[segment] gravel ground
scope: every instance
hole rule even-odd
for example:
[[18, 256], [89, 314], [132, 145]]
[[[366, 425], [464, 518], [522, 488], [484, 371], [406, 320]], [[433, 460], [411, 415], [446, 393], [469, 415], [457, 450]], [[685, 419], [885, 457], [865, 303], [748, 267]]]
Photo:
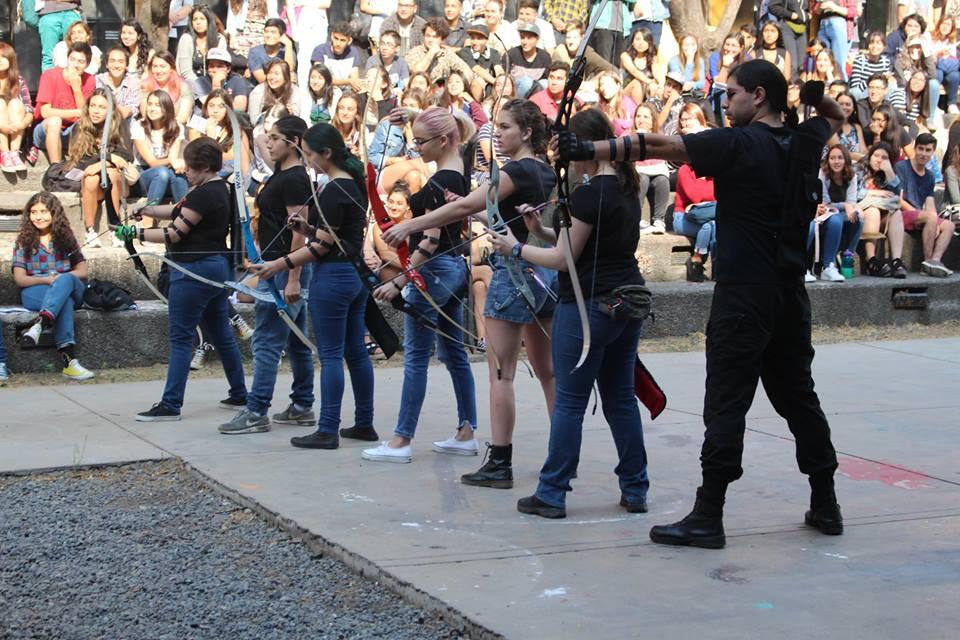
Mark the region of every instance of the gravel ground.
[[246, 510], [206, 489], [173, 461], [85, 471], [66, 471], [22, 477], [0, 476], [0, 638], [149, 638], [153, 639], [376, 638], [405, 639], [460, 638], [463, 632], [436, 615], [413, 607], [381, 585], [361, 578], [336, 560], [315, 555], [308, 548]]

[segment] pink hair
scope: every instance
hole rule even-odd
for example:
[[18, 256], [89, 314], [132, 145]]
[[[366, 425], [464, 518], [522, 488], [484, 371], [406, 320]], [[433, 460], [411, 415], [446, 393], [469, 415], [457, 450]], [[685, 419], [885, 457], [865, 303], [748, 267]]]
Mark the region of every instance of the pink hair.
[[431, 106], [419, 114], [415, 121], [425, 128], [429, 137], [446, 135], [454, 146], [459, 146], [461, 141], [472, 136], [473, 123], [463, 113], [453, 113], [449, 110], [438, 106]]

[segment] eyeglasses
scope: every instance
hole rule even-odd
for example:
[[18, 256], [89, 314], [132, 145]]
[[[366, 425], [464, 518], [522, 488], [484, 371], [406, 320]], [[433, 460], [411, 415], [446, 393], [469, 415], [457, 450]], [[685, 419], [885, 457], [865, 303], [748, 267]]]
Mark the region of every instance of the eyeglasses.
[[441, 134], [427, 139], [416, 138], [416, 137], [412, 139], [412, 143], [418, 148], [423, 146], [429, 142], [438, 138], [442, 137], [446, 134]]

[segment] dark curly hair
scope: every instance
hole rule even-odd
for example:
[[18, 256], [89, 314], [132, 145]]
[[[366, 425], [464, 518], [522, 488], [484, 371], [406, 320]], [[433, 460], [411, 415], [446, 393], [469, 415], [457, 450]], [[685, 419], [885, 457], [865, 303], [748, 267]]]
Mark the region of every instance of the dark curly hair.
[[549, 139], [549, 129], [546, 117], [540, 109], [531, 101], [521, 98], [511, 100], [502, 106], [501, 111], [509, 112], [520, 130], [529, 129], [531, 133], [529, 144], [535, 155], [545, 156]]
[[50, 192], [42, 191], [35, 194], [27, 201], [22, 214], [19, 232], [16, 243], [19, 248], [23, 250], [24, 256], [28, 261], [39, 248], [40, 244], [40, 233], [30, 220], [30, 211], [37, 203], [45, 205], [51, 214], [51, 231], [52, 247], [55, 252], [68, 253], [78, 248], [78, 243], [71, 228], [69, 221], [62, 205], [58, 198]]

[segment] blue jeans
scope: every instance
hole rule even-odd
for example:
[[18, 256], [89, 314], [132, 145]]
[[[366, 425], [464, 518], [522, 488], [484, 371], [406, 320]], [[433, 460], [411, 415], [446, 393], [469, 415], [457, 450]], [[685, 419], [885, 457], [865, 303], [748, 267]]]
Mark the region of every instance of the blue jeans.
[[[477, 422], [476, 393], [474, 380], [464, 345], [462, 330], [443, 318], [412, 284], [405, 289], [404, 298], [422, 314], [436, 323], [441, 331], [459, 342], [455, 342], [435, 333], [407, 314], [404, 315], [404, 375], [398, 424], [395, 430], [397, 436], [413, 439], [426, 391], [429, 359], [436, 339], [438, 359], [445, 364], [450, 375], [457, 404], [458, 426], [467, 420], [476, 430]], [[440, 308], [458, 324], [463, 324], [463, 302], [467, 293], [467, 271], [464, 259], [448, 256], [435, 259], [421, 269], [429, 293]]]
[[956, 58], [942, 58], [938, 61], [937, 68], [937, 81], [942, 84], [946, 96], [947, 106], [957, 103], [958, 95], [958, 88], [960, 88], [960, 61]]
[[168, 166], [149, 167], [143, 170], [138, 181], [141, 189], [150, 203], [160, 203], [169, 191], [173, 200], [176, 203], [186, 195], [189, 186], [185, 177], [176, 173]]
[[839, 70], [844, 80], [848, 80], [846, 72], [846, 65], [850, 44], [847, 32], [847, 22], [844, 17], [836, 16], [831, 16], [821, 20], [819, 30], [819, 37], [828, 47], [833, 55]]
[[695, 251], [701, 255], [714, 254], [716, 247], [716, 238], [715, 221], [709, 221], [702, 224], [698, 224], [691, 221], [684, 216], [683, 212], [675, 211], [673, 215], [673, 229], [675, 233], [691, 238], [695, 240]]
[[[281, 352], [286, 349], [293, 376], [293, 382], [290, 397], [292, 402], [303, 408], [311, 408], [314, 402], [314, 378], [313, 355], [309, 348], [295, 336], [286, 323], [280, 318], [275, 304], [257, 301], [255, 306], [256, 322], [252, 345], [254, 364], [253, 381], [247, 399], [247, 409], [260, 415], [266, 415], [273, 397]], [[288, 304], [289, 314], [298, 327], [307, 334], [307, 305], [303, 299], [294, 303]], [[309, 289], [312, 267], [308, 265], [301, 270], [300, 281], [302, 289]], [[290, 273], [285, 271], [274, 276], [273, 280], [282, 294]], [[259, 281], [258, 291], [270, 292], [267, 281]]]
[[83, 19], [78, 11], [62, 11], [44, 15], [39, 17], [38, 31], [42, 50], [41, 71], [46, 71], [54, 66], [52, 54], [56, 44], [62, 40], [70, 25]]
[[547, 458], [541, 470], [536, 496], [542, 501], [556, 507], [564, 507], [567, 492], [571, 490], [570, 481], [577, 470], [581, 445], [583, 418], [588, 405], [594, 380], [598, 385], [604, 416], [611, 430], [618, 453], [619, 463], [615, 469], [623, 496], [630, 502], [645, 502], [649, 484], [641, 418], [634, 388], [634, 364], [642, 325], [642, 321], [627, 319], [613, 320], [589, 301], [592, 342], [588, 358], [578, 370], [573, 370], [580, 356], [580, 320], [576, 305], [571, 302], [560, 302], [554, 314], [552, 334], [552, 352], [556, 378], [556, 398], [552, 416]]
[[[40, 149], [46, 151], [46, 143], [47, 133], [43, 121], [37, 123], [33, 130], [33, 144]], [[71, 124], [62, 128], [60, 132], [61, 142], [61, 148], [65, 158], [69, 143], [70, 135], [76, 123]]]
[[369, 295], [352, 265], [346, 262], [324, 262], [313, 266], [313, 275], [310, 287], [309, 307], [321, 363], [321, 377], [320, 392], [321, 404], [318, 426], [319, 432], [336, 434], [340, 423], [340, 417], [345, 381], [342, 363], [346, 359], [355, 401], [355, 424], [359, 426], [373, 426], [374, 373], [364, 342], [365, 329], [364, 316]]
[[[863, 228], [863, 221], [858, 217], [856, 222], [849, 222], [845, 213], [845, 204], [832, 205], [839, 209], [840, 213], [833, 215], [820, 225], [823, 229], [823, 242], [820, 253], [821, 261], [825, 268], [830, 264], [835, 263], [843, 235], [847, 234], [848, 240], [845, 250], [855, 253]], [[808, 249], [813, 246], [816, 223], [811, 220], [808, 236]]]
[[936, 78], [930, 78], [928, 81], [928, 121], [933, 118], [936, 113], [941, 93], [941, 86]]
[[[226, 290], [207, 285], [185, 275], [179, 271], [171, 269], [168, 294], [170, 352], [167, 379], [161, 402], [166, 408], [179, 412], [183, 404], [186, 384], [194, 348], [194, 339], [198, 325], [203, 319], [205, 328], [204, 339], [215, 346], [221, 360], [225, 375], [230, 386], [229, 393], [231, 398], [245, 400], [247, 395], [241, 356], [237, 343], [229, 323], [228, 298]], [[206, 278], [220, 282], [230, 279], [232, 274], [226, 256], [212, 255], [182, 265], [188, 270]]]
[[57, 347], [62, 348], [66, 346], [76, 344], [74, 332], [74, 308], [82, 304], [85, 290], [85, 284], [81, 279], [70, 273], [66, 273], [57, 278], [52, 285], [40, 284], [27, 287], [21, 290], [21, 302], [25, 308], [35, 311], [46, 311], [54, 316], [54, 334]]

